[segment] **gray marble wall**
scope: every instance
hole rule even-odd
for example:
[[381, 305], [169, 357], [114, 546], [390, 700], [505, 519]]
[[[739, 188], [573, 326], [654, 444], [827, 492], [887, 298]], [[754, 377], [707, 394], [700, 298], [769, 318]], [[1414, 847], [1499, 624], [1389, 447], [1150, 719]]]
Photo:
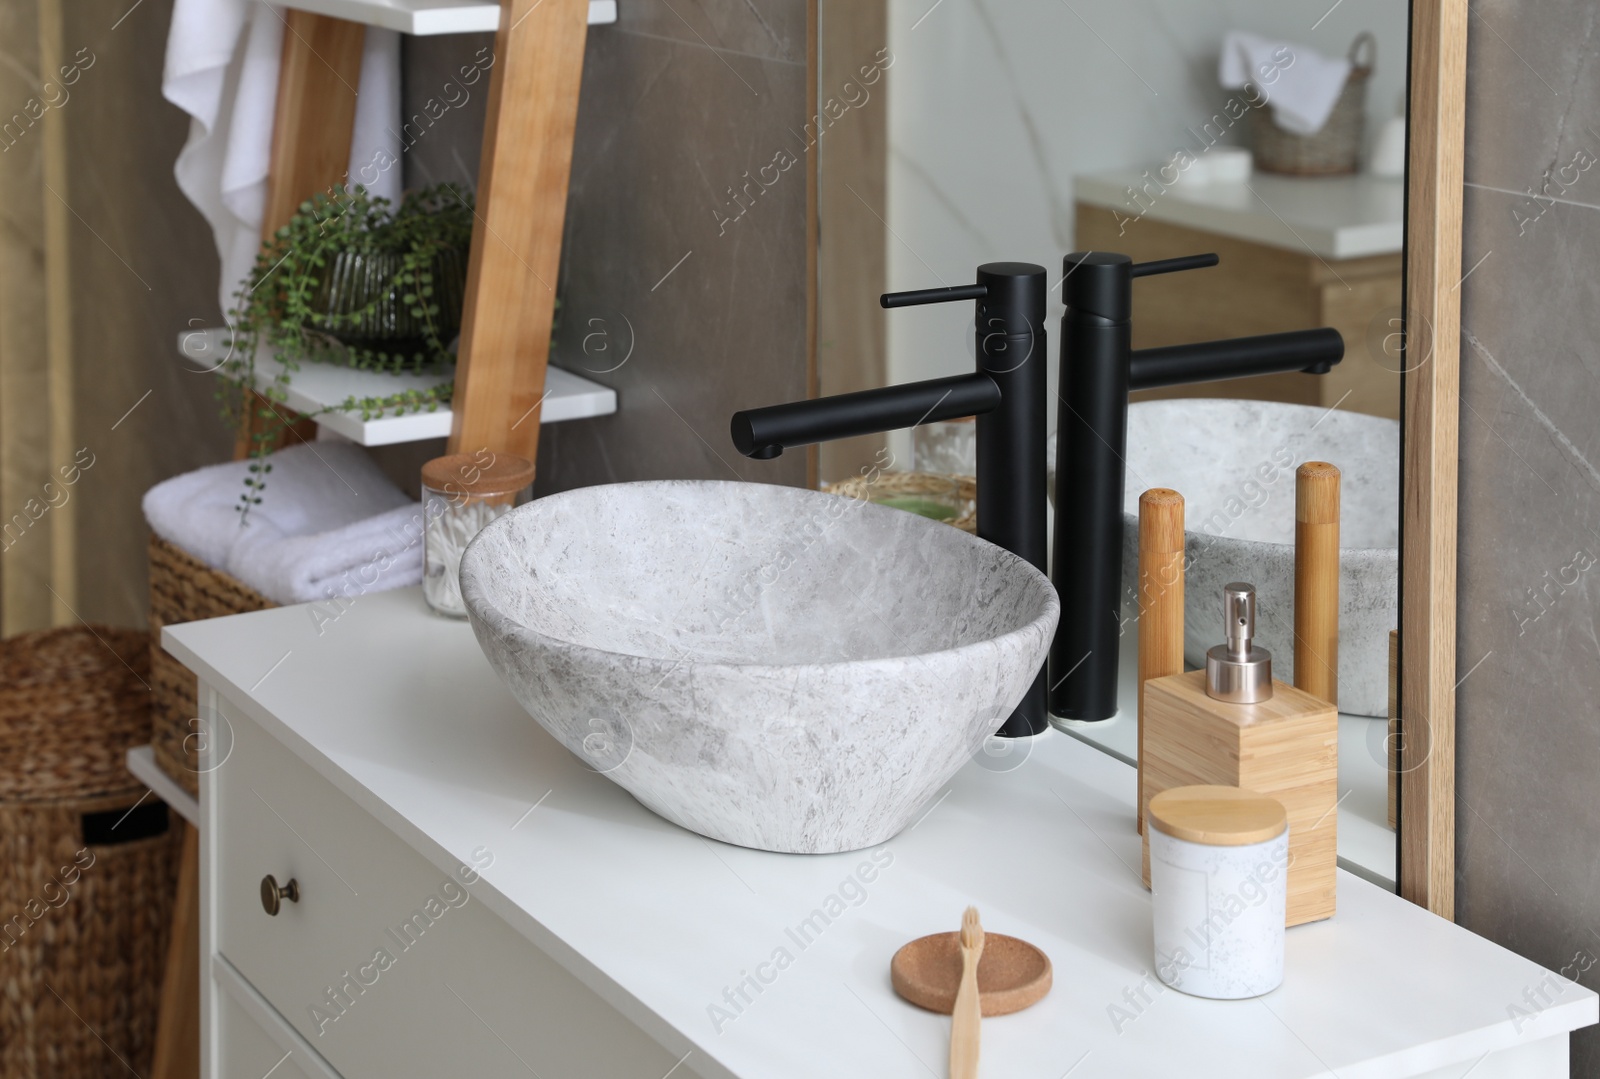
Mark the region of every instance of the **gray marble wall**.
[[[1469, 42], [1463, 307], [1458, 665], [1464, 679], [1458, 691], [1457, 918], [1462, 924], [1554, 969], [1586, 968], [1600, 958], [1600, 577], [1600, 275], [1600, 10], [1591, 0], [1558, 0], [1538, 5], [1482, 0], [1473, 6]], [[1575, 1035], [1573, 1076], [1600, 1075], [1600, 1028]], [[1591, 988], [1600, 978], [1599, 967], [1580, 976]], [[1536, 1015], [1538, 1006], [1519, 999], [1507, 1002]]]
[[[617, 25], [590, 27], [569, 200], [554, 361], [617, 389], [620, 411], [613, 417], [545, 426], [540, 447], [538, 493], [606, 482], [674, 476], [805, 483], [805, 455], [796, 451], [772, 462], [749, 462], [734, 454], [727, 422], [736, 409], [807, 397], [806, 288], [806, 159], [799, 137], [806, 117], [807, 0], [621, 0]], [[406, 155], [407, 185], [475, 178], [486, 81], [413, 141]], [[463, 96], [445, 84], [478, 55], [492, 56], [492, 35], [414, 39], [405, 42], [407, 115], [422, 111], [429, 95]], [[782, 150], [794, 161], [787, 169], [770, 167]]]

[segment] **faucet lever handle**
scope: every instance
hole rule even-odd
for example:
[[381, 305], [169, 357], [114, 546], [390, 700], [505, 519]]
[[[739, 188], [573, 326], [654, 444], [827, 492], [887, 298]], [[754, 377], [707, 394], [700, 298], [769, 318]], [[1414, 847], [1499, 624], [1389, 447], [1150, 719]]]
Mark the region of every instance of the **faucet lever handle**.
[[981, 284], [972, 284], [883, 294], [880, 298], [880, 304], [884, 309], [957, 301], [982, 299], [988, 295], [988, 286]]
[[1219, 256], [1214, 253], [1207, 253], [1134, 264], [1131, 268], [1131, 276], [1135, 278], [1214, 266], [1219, 263]]

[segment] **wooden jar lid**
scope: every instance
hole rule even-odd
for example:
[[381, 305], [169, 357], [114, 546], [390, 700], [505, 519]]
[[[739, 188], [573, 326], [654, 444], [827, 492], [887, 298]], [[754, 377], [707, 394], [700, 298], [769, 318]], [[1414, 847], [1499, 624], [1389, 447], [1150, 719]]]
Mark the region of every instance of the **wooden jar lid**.
[[533, 463], [525, 458], [508, 454], [485, 454], [481, 452], [447, 455], [432, 459], [422, 465], [421, 476], [423, 484], [430, 489], [454, 495], [483, 496], [510, 494], [520, 491], [533, 482], [535, 471]]
[[1196, 785], [1169, 789], [1154, 796], [1148, 806], [1147, 821], [1163, 833], [1178, 839], [1208, 846], [1241, 846], [1263, 842], [1279, 836], [1287, 827], [1287, 815], [1284, 806], [1277, 800], [1246, 789], [1227, 786]]

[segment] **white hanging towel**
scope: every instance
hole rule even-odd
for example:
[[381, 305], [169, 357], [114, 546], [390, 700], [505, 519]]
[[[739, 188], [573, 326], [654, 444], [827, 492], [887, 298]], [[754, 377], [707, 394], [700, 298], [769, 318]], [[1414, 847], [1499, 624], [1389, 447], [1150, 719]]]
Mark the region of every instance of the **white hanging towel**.
[[[212, 226], [221, 265], [219, 300], [224, 313], [234, 306], [234, 294], [251, 269], [259, 246], [284, 28], [282, 10], [261, 0], [175, 0], [163, 74], [163, 96], [192, 116], [190, 136], [179, 155], [174, 169], [179, 187]], [[362, 183], [375, 194], [398, 201], [401, 190], [399, 34], [388, 29], [366, 28], [348, 183]]]
[[1219, 81], [1224, 88], [1237, 90], [1252, 82], [1268, 97], [1278, 124], [1291, 133], [1307, 136], [1316, 134], [1327, 122], [1353, 66], [1348, 59], [1330, 59], [1307, 47], [1232, 30], [1225, 37], [1219, 64]]

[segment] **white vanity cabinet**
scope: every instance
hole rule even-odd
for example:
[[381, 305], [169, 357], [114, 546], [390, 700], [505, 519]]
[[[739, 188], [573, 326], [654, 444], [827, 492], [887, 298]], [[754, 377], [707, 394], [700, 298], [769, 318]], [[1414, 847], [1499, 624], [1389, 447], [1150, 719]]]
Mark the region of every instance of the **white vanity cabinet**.
[[[548, 738], [499, 685], [465, 624], [430, 615], [416, 590], [358, 597], [333, 621], [295, 606], [165, 629], [165, 646], [198, 674], [215, 757], [201, 781], [203, 1073], [208, 1079], [387, 1079], [434, 1076], [767, 1079], [943, 1075], [949, 1022], [899, 1001], [888, 984], [888, 959], [906, 939], [955, 927], [966, 904], [977, 904], [989, 929], [1030, 939], [1053, 958], [1056, 987], [1038, 1006], [983, 1026], [984, 1074], [1010, 1079], [1250, 1075], [1254, 1079], [1322, 1076], [1554, 1079], [1567, 1076], [1567, 1032], [1597, 1021], [1596, 995], [1342, 871], [1335, 919], [1289, 931], [1285, 985], [1257, 1001], [1204, 1001], [1163, 989], [1151, 973], [1150, 898], [1139, 882], [1133, 770], [1073, 739], [1046, 733], [997, 768], [970, 764], [911, 829], [873, 851], [822, 857], [781, 856], [713, 843], [660, 820]], [[268, 914], [262, 879], [295, 889]]]
[[[535, 1074], [546, 1077], [661, 1075], [675, 1061], [476, 899], [481, 869], [493, 866], [495, 851], [482, 845], [449, 872], [438, 869], [225, 700], [215, 700], [215, 722], [230, 732], [231, 754], [210, 776], [203, 796], [203, 910], [215, 978], [235, 991], [216, 995], [214, 1052], [223, 1076], [263, 1075], [261, 1045], [275, 1045], [310, 1076], [370, 1077]], [[267, 913], [262, 882], [268, 875], [297, 898], [279, 898], [277, 915]], [[240, 1001], [247, 987], [271, 1010], [253, 1022]]]

